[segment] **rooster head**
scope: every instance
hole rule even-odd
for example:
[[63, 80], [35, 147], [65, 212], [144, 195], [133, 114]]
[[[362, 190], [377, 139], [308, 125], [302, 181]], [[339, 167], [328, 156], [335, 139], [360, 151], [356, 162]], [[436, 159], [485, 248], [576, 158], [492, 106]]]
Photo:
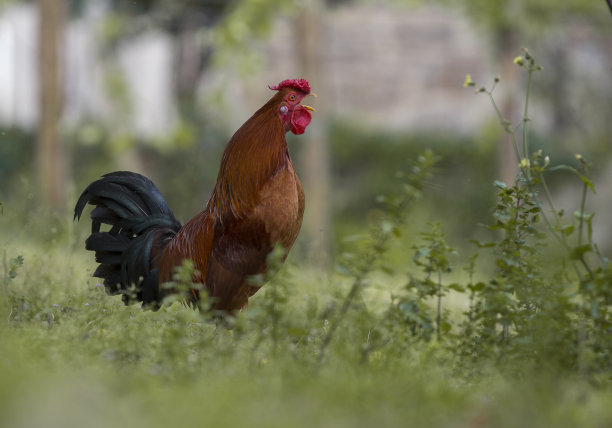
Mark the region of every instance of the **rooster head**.
[[270, 89], [280, 91], [282, 95], [281, 101], [278, 106], [278, 110], [279, 116], [283, 124], [285, 132], [291, 131], [296, 135], [302, 134], [311, 121], [311, 115], [310, 111], [315, 111], [315, 109], [309, 106], [300, 103], [306, 96], [317, 96], [311, 90], [308, 81], [304, 79], [287, 79], [274, 86], [269, 86]]

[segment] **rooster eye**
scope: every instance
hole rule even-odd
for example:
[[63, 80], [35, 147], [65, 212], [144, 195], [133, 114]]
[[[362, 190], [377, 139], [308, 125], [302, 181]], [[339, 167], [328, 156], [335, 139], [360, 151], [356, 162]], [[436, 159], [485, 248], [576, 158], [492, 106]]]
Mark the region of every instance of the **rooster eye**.
[[285, 114], [288, 112], [288, 107], [285, 105], [284, 105], [280, 107], [280, 113], [284, 115]]
[[290, 94], [288, 98], [289, 98], [289, 100], [293, 102], [294, 100], [295, 102], [296, 96], [296, 95], [292, 93], [293, 94]]

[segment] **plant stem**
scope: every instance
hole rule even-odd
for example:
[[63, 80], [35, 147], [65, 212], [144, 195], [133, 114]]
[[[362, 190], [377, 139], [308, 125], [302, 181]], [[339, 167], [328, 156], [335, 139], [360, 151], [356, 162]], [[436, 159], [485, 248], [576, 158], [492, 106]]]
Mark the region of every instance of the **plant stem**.
[[540, 172], [538, 172], [538, 179], [542, 186], [547, 203], [549, 206], [552, 212], [556, 222], [559, 224], [561, 220], [554, 205], [550, 191], [546, 181], [543, 174]]
[[523, 124], [522, 128], [523, 150], [523, 157], [528, 158], [530, 155], [528, 147], [527, 124], [529, 120], [528, 115], [529, 100], [531, 91], [533, 69], [530, 67], [528, 70], [527, 86], [526, 90], [524, 111], [522, 120]]
[[490, 91], [486, 91], [486, 93], [489, 98], [504, 129], [507, 133], [511, 135], [512, 140], [512, 144], [515, 152], [515, 155], [519, 162], [521, 158], [520, 153], [518, 149], [518, 144], [516, 139], [516, 135], [514, 131], [511, 126], [511, 122], [505, 119], [493, 97], [491, 89]]
[[584, 184], [582, 193], [581, 198], [580, 210], [579, 214], [578, 239], [578, 246], [580, 247], [582, 244], [583, 231], [584, 223], [584, 212], [586, 201], [586, 197], [588, 189], [586, 184]]
[[437, 326], [436, 330], [437, 336], [437, 340], [439, 343], [441, 336], [441, 314], [442, 292], [442, 276], [441, 271], [442, 270], [438, 269], [438, 283], [437, 316]]
[[333, 321], [328, 331], [321, 344], [320, 351], [318, 357], [318, 362], [321, 363], [325, 355], [326, 350], [330, 343], [335, 333], [349, 309], [352, 303], [359, 293], [364, 284], [365, 279], [367, 275], [373, 268], [374, 264], [378, 258], [383, 252], [386, 243], [391, 235], [384, 233], [379, 233], [377, 239], [371, 249], [362, 268], [359, 271], [353, 282], [350, 290], [344, 300], [337, 317]]
[[[582, 239], [584, 223], [584, 212], [586, 203], [586, 199], [588, 188], [586, 182], [583, 186], [583, 190], [581, 200], [579, 220], [578, 235], [578, 247], [582, 247]], [[586, 261], [584, 257], [584, 253], [581, 253], [580, 260], [583, 265], [589, 274], [592, 279], [594, 275], [592, 270]]]
[[363, 285], [365, 277], [371, 269], [376, 258], [376, 252], [373, 250], [366, 262], [365, 266], [355, 279], [348, 294], [345, 298], [339, 312], [338, 316], [333, 320], [329, 330], [328, 331], [321, 344], [320, 351], [318, 357], [318, 362], [321, 363], [324, 357], [327, 348], [331, 342], [332, 338], [349, 309], [354, 299], [355, 299]]
[[3, 266], [4, 270], [3, 285], [3, 289], [6, 295], [7, 292], [8, 284], [8, 268], [6, 256], [6, 248], [3, 253]]

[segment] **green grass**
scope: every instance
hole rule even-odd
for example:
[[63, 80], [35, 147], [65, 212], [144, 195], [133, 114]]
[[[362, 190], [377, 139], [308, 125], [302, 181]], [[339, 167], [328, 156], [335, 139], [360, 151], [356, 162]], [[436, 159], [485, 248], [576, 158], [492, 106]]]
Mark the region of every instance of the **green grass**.
[[[253, 298], [249, 307], [238, 315], [233, 328], [211, 321], [203, 314], [176, 303], [155, 312], [121, 304], [119, 297], [109, 297], [90, 275], [94, 265], [91, 255], [81, 248], [85, 226], [67, 224], [45, 242], [33, 237], [28, 231], [0, 228], [9, 270], [11, 259], [23, 254], [24, 262], [2, 291], [0, 334], [0, 426], [157, 426], [352, 427], [391, 426], [464, 427], [510, 427], [521, 426], [606, 427], [612, 425], [612, 393], [606, 380], [596, 383], [571, 371], [549, 370], [520, 362], [500, 365], [484, 359], [466, 369], [446, 342], [415, 340], [384, 326], [392, 289], [385, 290], [385, 284], [402, 281], [379, 272], [370, 276], [375, 284], [349, 308], [322, 361], [318, 359], [320, 345], [334, 313], [351, 287], [351, 279], [290, 266]], [[0, 220], [6, 224], [19, 220], [6, 213]]]
[[196, 311], [176, 302], [155, 312], [122, 304], [118, 296], [110, 297], [91, 275], [95, 265], [91, 254], [82, 249], [88, 225], [72, 223], [68, 215], [20, 214], [8, 205], [0, 219], [1, 264], [0, 269], [0, 426], [138, 426], [369, 427], [374, 426], [461, 427], [608, 427], [612, 425], [612, 395], [609, 358], [609, 265], [595, 266], [594, 277], [575, 278], [568, 256], [522, 257], [536, 247], [540, 253], [548, 253], [544, 229], [535, 222], [528, 194], [522, 187], [500, 187], [495, 215], [497, 238], [476, 268], [461, 269], [440, 225], [424, 225], [410, 248], [402, 244], [407, 212], [419, 199], [430, 155], [423, 156], [408, 174], [403, 196], [385, 198], [386, 214], [365, 234], [350, 239], [350, 250], [340, 258], [339, 273], [325, 274], [300, 265], [295, 257], [252, 298], [250, 305], [233, 319], [215, 322], [206, 311]]

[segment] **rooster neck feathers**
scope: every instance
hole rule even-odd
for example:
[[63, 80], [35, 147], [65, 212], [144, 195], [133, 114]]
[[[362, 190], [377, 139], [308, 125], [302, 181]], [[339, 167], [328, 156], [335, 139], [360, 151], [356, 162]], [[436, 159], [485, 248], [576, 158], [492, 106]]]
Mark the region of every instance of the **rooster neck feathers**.
[[225, 150], [222, 159], [216, 184], [208, 204], [208, 209], [219, 219], [223, 218], [225, 213], [230, 213], [237, 219], [242, 218], [252, 211], [257, 204], [260, 191], [267, 181], [287, 165], [291, 161], [286, 142], [282, 122], [279, 118], [277, 108], [283, 96], [283, 90], [273, 97], [236, 131]]

